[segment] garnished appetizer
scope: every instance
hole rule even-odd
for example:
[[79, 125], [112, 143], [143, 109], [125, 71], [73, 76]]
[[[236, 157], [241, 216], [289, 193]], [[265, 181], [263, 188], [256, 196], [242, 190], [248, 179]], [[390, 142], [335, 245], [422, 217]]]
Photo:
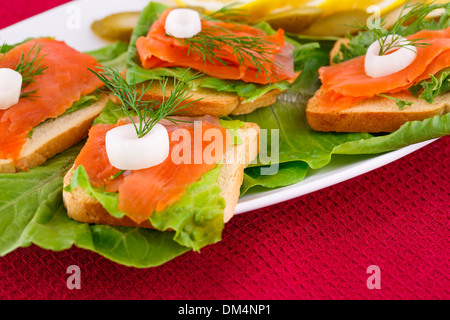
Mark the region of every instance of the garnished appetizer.
[[[450, 4], [436, 4], [418, 3], [411, 5], [407, 4], [397, 22], [388, 30], [376, 28], [363, 32], [344, 43], [338, 43], [338, 50], [334, 50], [333, 61], [346, 60], [330, 66], [322, 67], [319, 71], [322, 86], [308, 104], [306, 111], [308, 122], [313, 129], [320, 131], [353, 132], [393, 132], [409, 121], [421, 120], [448, 113], [450, 109]], [[427, 20], [427, 16], [438, 9], [444, 11], [439, 21]], [[363, 50], [366, 54], [356, 57], [350, 55]]]
[[[65, 177], [63, 198], [69, 217], [80, 222], [132, 227], [153, 228], [162, 231], [175, 231], [174, 240], [183, 246], [196, 250], [220, 240], [224, 223], [231, 218], [238, 200], [244, 169], [257, 156], [259, 128], [256, 124], [221, 120], [215, 116], [193, 117], [178, 117], [173, 115], [190, 106], [189, 82], [197, 79], [186, 72], [179, 80], [175, 80], [170, 95], [162, 101], [150, 101], [142, 99], [151, 83], [141, 92], [126, 82], [116, 70], [104, 68], [97, 74], [120, 104], [109, 102], [90, 130], [88, 140], [76, 159], [73, 167]], [[163, 92], [167, 90], [169, 78], [157, 82]]]
[[0, 56], [0, 173], [12, 173], [41, 165], [49, 158], [75, 144], [85, 137], [93, 120], [99, 115], [106, 102], [106, 98], [99, 94], [97, 89], [103, 85], [101, 81], [87, 69], [98, 67], [97, 60], [89, 55], [79, 52], [62, 42], [51, 39], [43, 38], [30, 40], [15, 46], [2, 45]]
[[[191, 115], [200, 115], [209, 114], [219, 116], [231, 114], [244, 114], [273, 103], [279, 94], [288, 89], [299, 74], [295, 67], [295, 52], [305, 47], [286, 38], [283, 29], [272, 30], [269, 25], [250, 26], [238, 21], [244, 21], [243, 13], [229, 5], [209, 15], [203, 15], [193, 10], [185, 8], [169, 8], [161, 4], [151, 2], [143, 11], [131, 39], [126, 76], [127, 81], [131, 84], [138, 84], [160, 78], [163, 73], [173, 78], [177, 78], [188, 68], [193, 72], [201, 72], [202, 76], [193, 83], [194, 91], [190, 102], [197, 100], [193, 105], [183, 111]], [[155, 83], [143, 98], [150, 100], [161, 99], [163, 93]], [[169, 83], [169, 90], [173, 87]]]

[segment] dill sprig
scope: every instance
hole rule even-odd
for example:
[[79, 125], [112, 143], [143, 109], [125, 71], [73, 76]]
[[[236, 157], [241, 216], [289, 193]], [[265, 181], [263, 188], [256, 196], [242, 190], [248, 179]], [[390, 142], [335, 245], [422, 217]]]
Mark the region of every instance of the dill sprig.
[[[260, 74], [265, 74], [270, 84], [271, 75], [276, 79], [274, 75], [275, 67], [280, 67], [279, 63], [274, 60], [275, 56], [279, 55], [276, 51], [270, 49], [275, 43], [265, 39], [261, 36], [237, 36], [231, 31], [241, 29], [238, 23], [234, 28], [229, 29], [216, 25], [210, 25], [203, 27], [202, 31], [193, 37], [184, 39], [177, 39], [184, 45], [188, 46], [188, 55], [192, 54], [201, 57], [202, 61], [214, 64], [218, 63], [223, 65], [229, 67], [231, 63], [225, 60], [229, 53], [224, 48], [232, 48], [232, 54], [237, 59], [239, 66], [251, 64], [256, 70], [256, 77]], [[206, 16], [202, 17], [203, 20], [214, 21], [231, 21], [241, 20], [245, 17], [245, 13], [241, 10], [234, 8], [235, 4], [231, 4], [220, 9]]]
[[[22, 51], [19, 61], [14, 70], [22, 75], [22, 92], [30, 85], [35, 83], [35, 77], [43, 74], [48, 67], [43, 65], [42, 60], [47, 55], [40, 55], [41, 50], [42, 46], [35, 43], [30, 50], [26, 55]], [[31, 91], [22, 93], [20, 98], [32, 99], [36, 97], [37, 89]]]
[[250, 16], [248, 12], [242, 9], [236, 8], [236, 6], [242, 4], [238, 2], [234, 2], [224, 6], [216, 11], [204, 16], [203, 19], [211, 21], [215, 20], [216, 21], [224, 21], [228, 22], [239, 21], [247, 20]]
[[414, 34], [423, 29], [427, 16], [433, 11], [439, 9], [450, 9], [450, 3], [440, 4], [421, 2], [410, 4], [408, 0], [401, 11], [398, 19], [389, 30], [389, 34], [393, 35], [391, 44], [386, 42], [386, 31], [382, 27], [384, 23], [384, 19], [377, 28], [370, 29], [374, 34], [376, 39], [380, 45], [380, 55], [384, 55], [391, 51], [391, 50], [405, 47], [409, 49], [408, 46], [421, 47], [429, 45], [428, 43], [424, 42], [425, 38], [411, 39], [406, 42], [401, 43], [399, 40], [403, 37], [404, 38]]
[[228, 30], [217, 27], [204, 28], [199, 34], [191, 38], [183, 39], [184, 44], [188, 45], [188, 55], [192, 54], [200, 56], [204, 62], [208, 61], [213, 64], [220, 63], [226, 66], [231, 64], [224, 59], [227, 55], [227, 51], [224, 50], [224, 46], [233, 48], [232, 55], [235, 56], [240, 66], [250, 64], [257, 70], [257, 76], [261, 73], [265, 74], [270, 83], [270, 76], [274, 71], [274, 67], [279, 64], [273, 59], [276, 53], [268, 49], [274, 43], [266, 40], [259, 36], [250, 37], [244, 36], [237, 36]]
[[2, 43], [0, 46], [0, 63], [4, 57], [4, 55], [8, 50], [9, 52], [10, 46], [5, 43]]
[[[92, 72], [104, 83], [109, 92], [118, 98], [121, 103], [123, 114], [130, 119], [136, 131], [138, 138], [141, 138], [151, 131], [154, 126], [159, 122], [164, 119], [168, 120], [174, 123], [180, 122], [180, 120], [174, 119], [170, 116], [181, 113], [183, 109], [192, 105], [198, 100], [185, 102], [193, 96], [189, 94], [190, 82], [198, 78], [199, 74], [190, 75], [190, 69], [187, 69], [179, 79], [173, 78], [173, 87], [167, 99], [166, 94], [170, 78], [164, 76], [160, 82], [162, 94], [162, 101], [156, 100], [147, 101], [143, 99], [146, 93], [152, 85], [153, 80], [146, 85], [142, 85], [141, 91], [134, 85], [130, 85], [120, 74], [117, 70], [109, 67], [99, 67], [100, 72], [89, 69]], [[139, 122], [134, 121], [136, 116]]]

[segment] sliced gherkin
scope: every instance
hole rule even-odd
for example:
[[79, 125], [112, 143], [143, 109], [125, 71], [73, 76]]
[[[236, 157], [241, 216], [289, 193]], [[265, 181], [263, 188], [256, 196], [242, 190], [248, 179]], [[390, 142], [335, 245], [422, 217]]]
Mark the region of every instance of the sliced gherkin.
[[141, 12], [123, 12], [110, 15], [100, 20], [95, 21], [91, 26], [91, 28], [95, 34], [104, 39], [112, 41], [118, 41], [129, 42], [133, 31], [138, 21]]

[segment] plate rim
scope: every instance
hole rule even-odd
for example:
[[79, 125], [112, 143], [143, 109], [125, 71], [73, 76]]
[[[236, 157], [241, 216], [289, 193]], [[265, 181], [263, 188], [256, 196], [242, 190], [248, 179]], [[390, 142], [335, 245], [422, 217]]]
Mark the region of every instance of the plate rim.
[[[439, 139], [439, 138], [421, 142], [392, 151], [387, 152], [379, 155], [375, 155], [367, 160], [357, 162], [347, 168], [345, 167], [341, 170], [333, 170], [327, 175], [313, 182], [308, 182], [306, 178], [302, 181], [292, 185], [269, 191], [266, 194], [262, 199], [258, 198], [245, 201], [245, 196], [239, 200], [242, 201], [236, 206], [235, 215], [267, 207], [297, 198], [314, 192], [319, 191], [338, 184], [370, 172], [377, 169], [385, 166], [410, 154], [415, 152]], [[305, 183], [311, 184], [312, 188], [308, 189], [305, 187]], [[337, 180], [328, 181], [331, 177]], [[264, 195], [263, 191], [260, 195]]]

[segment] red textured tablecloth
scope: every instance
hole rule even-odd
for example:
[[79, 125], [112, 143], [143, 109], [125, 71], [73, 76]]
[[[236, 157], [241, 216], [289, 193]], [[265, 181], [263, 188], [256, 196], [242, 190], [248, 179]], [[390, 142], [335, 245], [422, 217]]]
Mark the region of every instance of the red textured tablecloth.
[[[142, 270], [118, 265], [94, 253], [75, 248], [57, 253], [43, 250], [35, 246], [19, 249], [0, 259], [0, 299], [450, 299], [449, 254], [449, 176], [450, 137], [445, 137], [412, 154], [384, 167], [348, 181], [297, 199], [237, 216], [225, 228], [222, 242], [204, 249], [201, 255], [190, 252], [160, 267]], [[67, 1], [63, 0], [0, 0], [0, 28], [4, 27]], [[74, 264], [82, 269], [82, 289], [69, 290], [66, 285], [67, 267]], [[381, 273], [381, 289], [369, 290], [366, 284], [369, 265], [379, 265]]]

